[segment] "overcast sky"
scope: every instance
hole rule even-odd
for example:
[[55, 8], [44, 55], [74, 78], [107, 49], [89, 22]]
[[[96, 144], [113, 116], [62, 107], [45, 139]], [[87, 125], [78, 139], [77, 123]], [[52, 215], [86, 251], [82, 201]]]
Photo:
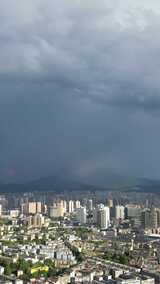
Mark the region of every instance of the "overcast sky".
[[96, 181], [105, 180], [105, 176], [109, 173], [114, 173], [129, 176], [160, 178], [160, 4], [159, 0], [35, 0], [0, 0], [0, 180], [9, 180], [13, 178], [17, 180], [29, 179], [56, 174], [67, 175], [82, 180]]

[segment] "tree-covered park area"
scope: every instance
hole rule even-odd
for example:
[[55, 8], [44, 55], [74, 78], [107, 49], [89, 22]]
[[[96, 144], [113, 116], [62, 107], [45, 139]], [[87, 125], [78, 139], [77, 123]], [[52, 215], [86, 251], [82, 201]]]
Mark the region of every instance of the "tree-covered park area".
[[83, 240], [86, 240], [88, 237], [92, 232], [93, 231], [89, 228], [82, 226], [77, 226], [79, 227], [75, 228], [75, 232], [76, 236], [77, 236]]
[[0, 265], [4, 267], [5, 268], [4, 273], [4, 274], [8, 276], [13, 275], [17, 276], [17, 272], [21, 272], [21, 275], [18, 277], [26, 281], [30, 279], [32, 277], [37, 278], [41, 276], [45, 277], [46, 278], [50, 277], [57, 276], [65, 272], [65, 267], [64, 269], [60, 269], [55, 267], [55, 262], [50, 259], [45, 259], [44, 262], [40, 262], [40, 261], [35, 264], [34, 264], [30, 261], [26, 261], [26, 260], [22, 258], [20, 259], [16, 262], [14, 262], [8, 258], [2, 257], [0, 259]]
[[103, 255], [103, 259], [108, 260], [114, 262], [121, 263], [119, 264], [129, 265], [129, 261], [130, 261], [132, 257], [131, 256], [128, 252], [124, 252], [123, 254], [117, 253], [116, 252], [114, 253], [107, 251], [109, 252], [107, 252]]

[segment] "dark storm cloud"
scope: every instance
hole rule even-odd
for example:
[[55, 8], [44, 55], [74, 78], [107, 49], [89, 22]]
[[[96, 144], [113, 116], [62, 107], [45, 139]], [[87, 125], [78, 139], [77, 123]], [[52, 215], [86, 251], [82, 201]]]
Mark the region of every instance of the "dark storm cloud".
[[160, 22], [158, 10], [159, 6], [157, 1], [153, 1], [152, 5], [147, 1], [139, 3], [134, 0], [134, 4], [130, 1], [106, 1], [102, 0], [100, 6], [97, 0], [91, 1], [55, 1], [49, 2], [39, 1], [27, 1], [27, 3], [14, 0], [12, 3], [12, 9], [7, 9], [11, 5], [11, 1], [1, 1], [0, 11], [0, 21], [1, 27], [0, 32], [1, 52], [0, 59], [1, 63], [0, 70], [1, 80], [30, 80], [36, 83], [45, 83], [49, 82], [61, 88], [65, 87], [72, 90], [76, 89], [80, 90], [80, 94], [85, 95], [98, 101], [114, 101], [113, 105], [119, 104], [121, 106], [127, 106], [130, 101], [135, 106], [147, 107], [150, 100], [148, 96], [152, 95], [152, 101], [157, 100], [157, 94], [160, 88], [159, 81], [159, 52], [160, 48], [159, 33]]
[[160, 41], [159, 37], [160, 21], [160, 3], [156, 1], [107, 0], [67, 0], [54, 1], [30, 0], [26, 1], [10, 0], [0, 0], [0, 7], [0, 148], [1, 152], [0, 171], [2, 178], [13, 173], [17, 178], [31, 177], [51, 174], [55, 172], [61, 172], [79, 177], [105, 176], [106, 171], [110, 171], [132, 175], [146, 175], [160, 177], [158, 169], [160, 158], [157, 154], [159, 147], [160, 136], [158, 132], [160, 104], [160, 83], [159, 79], [160, 63]]

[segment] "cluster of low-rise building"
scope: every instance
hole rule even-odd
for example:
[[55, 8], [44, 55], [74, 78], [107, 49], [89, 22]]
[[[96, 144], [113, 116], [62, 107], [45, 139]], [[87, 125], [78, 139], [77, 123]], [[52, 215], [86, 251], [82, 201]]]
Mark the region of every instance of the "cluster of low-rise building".
[[32, 243], [24, 245], [25, 244], [20, 244], [16, 243], [15, 245], [9, 246], [0, 244], [0, 252], [3, 256], [4, 257], [10, 257], [16, 262], [18, 259], [23, 257], [25, 260], [30, 261], [34, 263], [41, 261], [42, 262], [46, 259], [50, 259], [54, 261], [55, 261], [56, 266], [70, 267], [72, 265], [76, 264], [76, 260], [72, 253], [72, 251], [66, 246], [65, 245], [63, 241], [47, 241], [45, 245], [43, 244], [38, 244]]
[[77, 268], [78, 269], [74, 269], [70, 275], [70, 283], [73, 284], [127, 284], [155, 284], [155, 279], [151, 276], [146, 275], [142, 273], [136, 269], [133, 272], [133, 269], [129, 269], [129, 267], [115, 265], [112, 263], [107, 262], [109, 263], [104, 264], [104, 262], [96, 261], [90, 260], [92, 261], [86, 261], [82, 266]]

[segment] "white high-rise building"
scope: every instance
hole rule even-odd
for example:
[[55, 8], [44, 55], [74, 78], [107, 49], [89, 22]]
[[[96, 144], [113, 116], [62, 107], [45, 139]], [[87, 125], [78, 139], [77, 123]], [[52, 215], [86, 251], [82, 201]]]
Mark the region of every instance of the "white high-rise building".
[[61, 202], [64, 209], [64, 213], [68, 212], [67, 211], [67, 204], [66, 200], [62, 200]]
[[73, 213], [74, 211], [74, 201], [72, 200], [70, 200], [68, 205], [68, 209], [69, 213]]
[[79, 200], [76, 200], [75, 203], [75, 209], [77, 209], [81, 207], [81, 204]]
[[85, 224], [86, 222], [87, 213], [86, 212], [86, 207], [81, 207], [77, 209], [77, 221], [82, 224]]
[[109, 207], [106, 206], [102, 208], [98, 211], [98, 225], [100, 225], [101, 229], [107, 229], [109, 227], [110, 223], [110, 211]]
[[120, 220], [118, 219], [124, 220], [125, 216], [125, 210], [124, 206], [118, 205], [116, 206], [115, 207], [115, 219]]

